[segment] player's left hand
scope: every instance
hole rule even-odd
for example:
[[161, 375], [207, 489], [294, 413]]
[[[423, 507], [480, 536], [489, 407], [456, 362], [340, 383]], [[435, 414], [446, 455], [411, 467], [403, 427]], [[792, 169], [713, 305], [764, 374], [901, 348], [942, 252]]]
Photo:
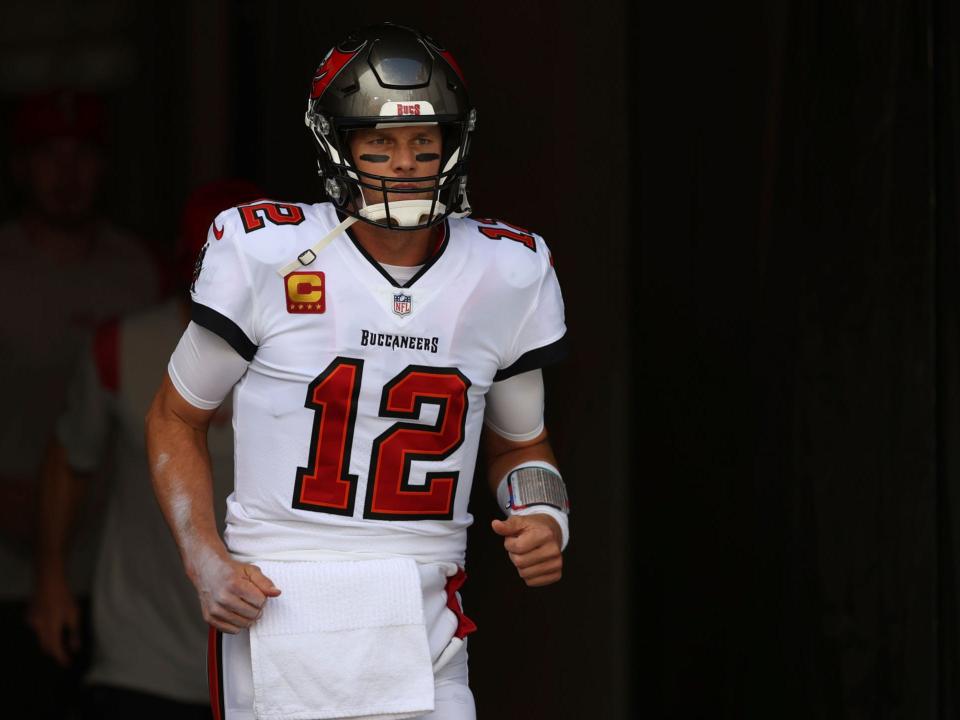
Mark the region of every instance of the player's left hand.
[[562, 574], [562, 555], [561, 551], [562, 533], [559, 524], [549, 514], [512, 515], [504, 521], [496, 519], [492, 522], [493, 531], [505, 538], [504, 545], [510, 559], [516, 567], [521, 578], [531, 587], [547, 585], [558, 581]]

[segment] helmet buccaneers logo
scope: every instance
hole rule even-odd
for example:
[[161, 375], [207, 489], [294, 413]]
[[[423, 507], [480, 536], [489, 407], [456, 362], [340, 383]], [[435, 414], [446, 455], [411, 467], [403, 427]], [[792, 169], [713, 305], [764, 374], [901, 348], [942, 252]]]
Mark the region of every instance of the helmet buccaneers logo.
[[348, 52], [343, 52], [338, 48], [334, 48], [329, 51], [319, 67], [318, 67], [312, 80], [310, 99], [316, 99], [320, 97], [339, 72], [356, 54], [363, 46], [357, 48]]

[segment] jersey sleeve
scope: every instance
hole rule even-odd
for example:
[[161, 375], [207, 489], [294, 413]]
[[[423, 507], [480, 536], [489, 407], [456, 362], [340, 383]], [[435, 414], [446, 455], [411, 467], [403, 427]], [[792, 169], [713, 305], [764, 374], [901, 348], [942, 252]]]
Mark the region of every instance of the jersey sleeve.
[[487, 395], [484, 422], [492, 430], [502, 437], [515, 442], [521, 442], [534, 439], [544, 431], [544, 385], [541, 371], [537, 369], [515, 375], [505, 380], [492, 383]]
[[526, 306], [524, 315], [505, 363], [494, 376], [495, 382], [558, 362], [566, 356], [567, 350], [563, 300], [558, 280], [553, 267], [550, 253], [542, 239], [536, 237], [540, 259], [540, 275]]
[[250, 269], [238, 241], [242, 235], [230, 210], [217, 215], [209, 230], [207, 240], [196, 261], [191, 289], [191, 320], [222, 338], [246, 361], [252, 360], [257, 350], [256, 307]]
[[91, 472], [100, 464], [109, 433], [115, 395], [118, 381], [118, 364], [117, 323], [110, 323], [98, 330], [93, 340], [80, 355], [80, 360], [68, 387], [65, 410], [57, 420], [56, 437], [65, 450], [68, 464], [72, 468], [81, 472]]
[[184, 332], [168, 364], [168, 374], [172, 383], [183, 399], [198, 409], [212, 410], [220, 406], [232, 388], [245, 372], [249, 363], [235, 353], [222, 338], [191, 322]]

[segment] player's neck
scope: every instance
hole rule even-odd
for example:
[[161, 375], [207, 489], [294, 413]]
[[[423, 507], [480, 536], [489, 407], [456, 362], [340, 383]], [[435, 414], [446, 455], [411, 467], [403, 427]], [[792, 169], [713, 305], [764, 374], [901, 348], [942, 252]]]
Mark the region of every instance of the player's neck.
[[357, 222], [350, 228], [359, 243], [370, 256], [379, 263], [400, 266], [415, 266], [426, 262], [433, 248], [437, 235], [442, 231], [440, 226], [414, 231], [398, 231], [373, 226], [363, 222]]

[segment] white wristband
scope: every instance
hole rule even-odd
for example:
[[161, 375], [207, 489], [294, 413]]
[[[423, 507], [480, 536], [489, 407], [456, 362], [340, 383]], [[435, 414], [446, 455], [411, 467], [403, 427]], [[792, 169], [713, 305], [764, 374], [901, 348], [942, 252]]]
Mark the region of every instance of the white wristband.
[[530, 461], [513, 468], [505, 474], [498, 485], [497, 492], [497, 501], [500, 508], [507, 516], [518, 515], [546, 514], [554, 518], [560, 527], [562, 536], [561, 551], [565, 549], [569, 541], [569, 523], [568, 512], [551, 504], [532, 504], [521, 508], [515, 507], [512, 501], [508, 479], [511, 473], [522, 468], [541, 468], [555, 475], [559, 478], [560, 474], [556, 467], [546, 461]]

